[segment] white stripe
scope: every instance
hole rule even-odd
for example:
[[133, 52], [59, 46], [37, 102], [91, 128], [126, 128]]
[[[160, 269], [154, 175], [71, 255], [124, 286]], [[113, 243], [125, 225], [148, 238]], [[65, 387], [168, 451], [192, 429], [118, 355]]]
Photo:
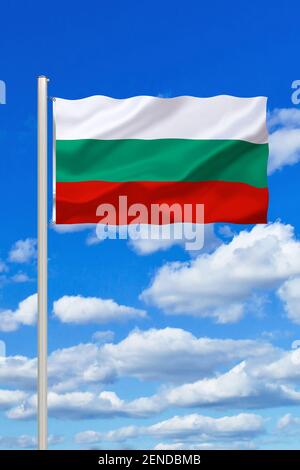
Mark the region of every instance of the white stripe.
[[234, 139], [247, 141], [255, 143], [265, 143], [268, 139], [266, 124], [266, 97], [242, 98], [224, 95], [208, 98], [199, 98], [187, 96], [166, 99], [147, 96], [140, 96], [124, 99], [118, 99], [102, 96], [94, 96], [78, 100], [67, 100], [56, 98], [54, 105], [54, 113], [56, 124], [57, 140], [98, 139], [110, 140], [119, 139], [164, 139], [168, 138], [221, 140], [222, 139]]

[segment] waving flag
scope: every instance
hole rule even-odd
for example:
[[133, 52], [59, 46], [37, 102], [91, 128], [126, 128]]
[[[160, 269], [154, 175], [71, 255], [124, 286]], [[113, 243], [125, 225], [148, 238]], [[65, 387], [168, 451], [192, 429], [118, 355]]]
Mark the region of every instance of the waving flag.
[[94, 96], [78, 100], [56, 99], [54, 103], [54, 119], [56, 138], [55, 222], [59, 224], [98, 223], [97, 208], [102, 203], [118, 206], [119, 195], [127, 196], [128, 204], [141, 203], [150, 208], [151, 204], [204, 204], [204, 223], [218, 222], [239, 223], [265, 223], [267, 219], [268, 200], [267, 177], [268, 141], [266, 126], [266, 97], [244, 98], [223, 95], [210, 98], [200, 98], [184, 96], [167, 99], [147, 96], [138, 96], [126, 99], [118, 99], [102, 96]]

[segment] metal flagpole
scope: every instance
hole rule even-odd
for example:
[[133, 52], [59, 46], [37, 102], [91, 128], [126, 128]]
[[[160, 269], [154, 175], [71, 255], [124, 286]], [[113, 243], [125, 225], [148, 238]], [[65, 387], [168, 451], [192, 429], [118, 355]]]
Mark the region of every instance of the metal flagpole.
[[48, 78], [44, 76], [39, 76], [38, 79], [38, 450], [47, 450], [47, 231], [48, 227], [47, 206], [47, 108], [48, 104], [47, 89]]

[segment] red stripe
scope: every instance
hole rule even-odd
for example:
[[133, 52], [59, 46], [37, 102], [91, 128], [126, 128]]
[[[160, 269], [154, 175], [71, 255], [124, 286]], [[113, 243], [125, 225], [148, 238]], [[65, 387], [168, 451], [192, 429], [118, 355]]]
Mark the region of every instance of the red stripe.
[[[103, 203], [113, 204], [116, 209], [117, 215], [116, 224], [119, 224], [119, 195], [127, 196], [129, 206], [135, 203], [141, 203], [145, 205], [150, 215], [151, 204], [157, 204], [166, 203], [170, 205], [176, 203], [181, 205], [188, 204], [204, 204], [204, 215], [205, 223], [221, 222], [245, 224], [267, 223], [268, 193], [268, 188], [257, 188], [243, 183], [223, 182], [219, 181], [199, 182], [115, 182], [91, 181], [89, 182], [71, 182], [64, 183], [60, 182], [56, 184], [56, 224], [99, 223], [101, 218], [96, 215], [97, 207]], [[184, 222], [198, 222], [195, 218], [196, 212], [194, 209], [192, 217], [185, 218]], [[149, 219], [140, 221], [144, 223], [150, 223]], [[171, 222], [180, 221], [172, 218]]]

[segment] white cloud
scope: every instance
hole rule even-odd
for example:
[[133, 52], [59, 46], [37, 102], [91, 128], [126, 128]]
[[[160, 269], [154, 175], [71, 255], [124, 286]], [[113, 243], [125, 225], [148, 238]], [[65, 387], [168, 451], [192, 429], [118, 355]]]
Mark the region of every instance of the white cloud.
[[222, 244], [211, 254], [203, 254], [188, 263], [177, 262], [169, 263], [160, 268], [153, 280], [149, 288], [142, 293], [141, 298], [147, 302], [155, 305], [168, 314], [189, 314], [200, 317], [211, 317], [220, 323], [237, 322], [243, 315], [245, 311], [245, 303], [258, 292], [269, 289], [277, 288], [287, 279], [300, 273], [300, 242], [295, 239], [293, 226], [277, 223], [267, 225], [257, 225], [250, 231], [242, 231], [227, 244]]
[[181, 240], [169, 239], [159, 239], [157, 240], [149, 238], [150, 239], [144, 239], [140, 238], [138, 239], [129, 241], [129, 245], [137, 254], [142, 255], [149, 255], [154, 253], [158, 251], [165, 251], [169, 249], [174, 246], [184, 246], [184, 240], [180, 239]]
[[79, 324], [94, 323], [103, 323], [111, 321], [120, 321], [135, 318], [146, 318], [146, 311], [118, 304], [111, 299], [104, 299], [93, 297], [83, 297], [78, 295], [76, 296], [64, 296], [54, 302], [53, 307], [54, 314], [64, 323], [75, 323]]
[[33, 294], [21, 302], [20, 302], [18, 307], [15, 311], [11, 310], [4, 310], [0, 311], [0, 331], [7, 332], [14, 331], [18, 329], [20, 325], [34, 325], [36, 321], [37, 315], [37, 294]]
[[109, 342], [113, 341], [114, 337], [114, 332], [110, 330], [105, 330], [107, 331], [96, 331], [92, 336], [93, 341], [97, 342], [98, 343], [102, 343]]
[[282, 109], [276, 109], [270, 114], [268, 122], [270, 128], [269, 145], [270, 151], [268, 172], [271, 174], [280, 169], [286, 165], [293, 165], [300, 161], [300, 110], [293, 108], [284, 108]]
[[8, 268], [4, 262], [4, 260], [3, 262], [0, 258], [0, 273], [3, 273], [8, 271]]
[[[155, 396], [137, 398], [130, 401], [122, 400], [114, 391], [102, 391], [98, 393], [90, 391], [59, 393], [50, 391], [48, 395], [48, 407], [50, 416], [60, 419], [68, 419], [75, 420], [120, 417], [143, 418], [152, 416], [172, 407], [185, 408], [213, 405], [219, 407], [230, 406], [234, 408], [261, 406], [263, 402], [269, 406], [280, 406], [284, 404], [300, 404], [300, 393], [295, 393], [290, 390], [279, 387], [269, 390], [267, 385], [263, 390], [264, 395], [260, 396], [258, 387], [251, 385], [249, 380], [233, 370], [217, 379], [210, 379], [163, 390]], [[7, 418], [16, 420], [33, 419], [36, 413], [36, 395], [32, 395], [15, 406], [10, 407], [6, 413]], [[242, 384], [237, 383], [242, 378]]]
[[[141, 226], [140, 237], [134, 240], [132, 238], [129, 242], [129, 246], [139, 255], [149, 255], [154, 253], [154, 252], [167, 250], [174, 246], [181, 246], [183, 249], [187, 243], [193, 241], [191, 235], [197, 232], [199, 241], [203, 238], [203, 246], [199, 247], [198, 251], [210, 251], [215, 248], [220, 244], [220, 241], [215, 234], [213, 224], [199, 225], [185, 223], [180, 229], [181, 224], [159, 226], [159, 232], [160, 238], [158, 239], [151, 238], [149, 230], [149, 226], [145, 225]], [[176, 235], [176, 229], [183, 235], [179, 239]]]
[[7, 409], [19, 403], [27, 398], [27, 394], [25, 392], [18, 390], [8, 390], [0, 389], [0, 410]]
[[277, 428], [282, 431], [283, 429], [284, 431], [291, 428], [299, 428], [300, 426], [300, 417], [295, 417], [291, 414], [289, 413], [287, 414], [286, 414], [279, 419], [277, 423]]
[[27, 238], [27, 239], [18, 241], [14, 244], [9, 253], [9, 261], [16, 263], [27, 263], [33, 259], [37, 257], [37, 243], [36, 239]]
[[26, 435], [22, 435], [18, 436], [0, 436], [0, 447], [4, 449], [19, 449], [17, 448], [26, 449], [31, 449], [37, 446], [36, 438], [32, 436]]
[[[180, 409], [204, 407], [208, 408], [239, 409], [265, 408], [300, 405], [300, 391], [296, 387], [300, 382], [300, 349], [289, 351], [275, 349], [250, 357], [224, 372], [224, 364], [212, 362], [210, 371], [203, 378], [187, 382], [181, 368], [185, 361], [179, 362], [179, 377], [183, 383], [176, 385], [166, 384], [153, 395], [124, 400], [115, 393], [107, 390], [97, 392], [97, 386], [103, 381], [114, 380], [119, 376], [153, 379], [160, 378], [169, 378], [163, 366], [164, 376], [159, 370], [154, 374], [154, 364], [160, 358], [153, 353], [154, 362], [149, 369], [149, 361], [142, 357], [137, 371], [137, 359], [140, 348], [129, 350], [123, 357], [122, 353], [127, 350], [121, 347], [117, 355], [115, 350], [105, 348], [113, 345], [103, 345], [99, 351], [94, 343], [56, 351], [49, 357], [49, 410], [51, 416], [62, 419], [85, 419], [120, 416], [139, 418], [149, 417], [172, 408]], [[32, 395], [13, 406], [8, 407], [7, 416], [12, 419], [27, 419], [35, 416], [36, 396]], [[201, 377], [201, 369], [205, 369], [205, 353], [202, 359], [199, 355], [197, 360], [203, 364], [197, 368]], [[172, 363], [171, 359], [162, 350], [161, 362]], [[84, 391], [77, 391], [81, 385], [89, 388]], [[178, 361], [176, 349], [173, 356], [173, 362]], [[27, 370], [23, 363], [22, 372], [23, 378]], [[6, 380], [5, 372], [0, 375], [2, 381]], [[128, 363], [134, 358], [132, 366]], [[32, 368], [27, 367], [30, 373]], [[11, 375], [16, 374], [16, 369]], [[191, 375], [188, 370], [187, 376]]]
[[300, 109], [294, 108], [276, 108], [268, 115], [268, 126], [271, 131], [275, 128], [279, 126], [285, 126], [291, 128], [296, 127], [300, 127]]
[[278, 355], [278, 357], [269, 358], [268, 361], [264, 361], [260, 363], [256, 364], [255, 368], [253, 372], [256, 378], [269, 380], [280, 382], [292, 382], [300, 384], [300, 348], [296, 349], [292, 349], [291, 351], [281, 351]]
[[86, 431], [85, 431], [77, 433], [74, 437], [75, 442], [81, 444], [91, 444], [96, 443], [102, 440], [102, 436], [103, 434], [96, 431], [90, 430]]
[[300, 325], [300, 277], [296, 277], [288, 280], [279, 288], [278, 293], [279, 296], [284, 303], [285, 310], [289, 319], [295, 323]]
[[[4, 449], [31, 449], [37, 447], [37, 441], [36, 437], [24, 434], [19, 436], [0, 436], [0, 447]], [[49, 435], [48, 440], [48, 446], [52, 446], [63, 442], [63, 436], [55, 435]]]
[[24, 356], [4, 356], [0, 357], [0, 383], [6, 386], [15, 387], [25, 389], [29, 389], [33, 390], [36, 385], [36, 380], [37, 362], [35, 358], [31, 359]]
[[[263, 420], [260, 416], [253, 414], [248, 414], [245, 413], [234, 416], [227, 416], [219, 418], [214, 418], [197, 414], [193, 414], [185, 416], [175, 416], [169, 419], [141, 429], [142, 436], [144, 432], [154, 437], [182, 439], [196, 436], [207, 435], [220, 437], [245, 436], [254, 435], [262, 432], [264, 428]], [[113, 439], [119, 439], [119, 435], [122, 439], [122, 430], [109, 432], [108, 436]]]
[[279, 406], [285, 403], [291, 403], [300, 404], [300, 392], [294, 390], [294, 389], [284, 385], [255, 379], [247, 367], [246, 363], [243, 362], [229, 371], [215, 378], [209, 379], [204, 379], [190, 384], [186, 384], [170, 390], [166, 398], [168, 403], [174, 406], [184, 407], [188, 406], [215, 405], [219, 406], [228, 405], [240, 407], [257, 407], [266, 406], [266, 402], [270, 406]]
[[4, 341], [0, 340], [0, 361], [1, 359], [1, 358], [5, 357], [6, 351], [6, 345]]
[[117, 344], [105, 344], [99, 352], [98, 367], [94, 362], [93, 367], [94, 372], [101, 370], [100, 366], [109, 363], [119, 376], [133, 376], [145, 380], [161, 380], [175, 382], [184, 381], [210, 375], [220, 366], [241, 360], [242, 358], [263, 356], [272, 352], [272, 347], [266, 343], [248, 340], [241, 340], [198, 338], [187, 331], [177, 328], [169, 328], [162, 329], [152, 329], [145, 331], [135, 330], [126, 338]]
[[142, 412], [149, 415], [160, 412], [171, 407], [187, 408], [196, 407], [247, 408], [258, 408], [275, 407], [287, 405], [300, 405], [300, 393], [292, 385], [271, 380], [267, 380], [263, 377], [256, 377], [255, 368], [251, 368], [245, 361], [228, 371], [213, 378], [203, 379], [175, 387], [167, 387], [157, 394], [150, 397], [145, 397], [137, 399], [130, 403], [131, 409], [142, 414]]
[[[64, 392], [77, 389], [81, 386], [95, 386], [113, 382], [122, 377], [133, 377], [143, 380], [159, 380], [179, 383], [213, 375], [219, 367], [229, 366], [246, 358], [272, 357], [275, 351], [268, 343], [258, 341], [246, 340], [199, 338], [184, 330], [171, 328], [153, 329], [145, 331], [135, 330], [129, 334], [127, 338], [115, 344], [99, 344], [87, 343], [54, 351], [49, 355], [48, 364], [49, 388], [57, 392]], [[36, 383], [36, 358], [31, 359], [23, 356], [0, 357], [0, 383], [11, 386], [34, 390]]]
[[30, 280], [29, 276], [26, 273], [20, 272], [11, 277], [11, 280], [15, 283], [22, 283], [30, 281]]
[[[91, 392], [73, 392], [61, 394], [49, 391], [48, 396], [48, 409], [51, 417], [63, 419], [91, 419], [99, 417], [124, 416], [137, 416], [134, 410], [130, 410], [125, 402], [118, 397], [114, 392], [108, 391], [104, 391], [98, 394]], [[8, 410], [6, 414], [8, 418], [17, 420], [22, 419], [32, 419], [36, 414], [37, 399], [36, 395], [33, 395], [21, 404]]]
[[120, 442], [135, 438], [148, 436], [153, 438], [172, 439], [190, 439], [205, 440], [209, 437], [215, 439], [222, 438], [224, 439], [238, 437], [239, 439], [252, 437], [262, 433], [264, 430], [264, 421], [260, 415], [243, 413], [238, 415], [216, 418], [194, 414], [182, 416], [176, 416], [149, 426], [129, 426], [106, 432], [85, 431], [75, 434], [75, 442], [82, 444], [106, 441], [115, 441]]
[[[166, 328], [161, 330], [151, 329], [147, 331], [134, 330], [126, 339], [114, 344], [102, 344], [88, 343], [54, 351], [49, 357], [49, 415], [61, 419], [89, 419], [103, 417], [117, 417], [146, 418], [170, 409], [212, 408], [233, 409], [251, 409], [300, 405], [300, 348], [288, 351], [273, 347], [260, 341], [199, 338], [184, 330], [172, 328]], [[35, 390], [36, 372], [36, 360], [20, 356], [0, 358], [0, 383], [20, 389]], [[12, 419], [32, 419], [36, 414], [36, 395], [22, 392], [1, 391], [0, 396], [0, 406], [7, 410], [7, 416]], [[142, 380], [159, 381], [163, 384], [154, 395], [125, 399], [110, 390], [103, 390], [103, 386], [124, 377]], [[170, 440], [171, 436], [165, 434], [160, 439]], [[183, 435], [178, 434], [177, 439], [183, 440]], [[126, 428], [126, 435], [131, 431]]]
[[86, 244], [87, 246], [91, 246], [96, 245], [104, 241], [104, 239], [97, 238], [96, 231], [92, 231], [86, 238]]
[[72, 390], [76, 390], [82, 385], [99, 385], [115, 381], [116, 377], [116, 372], [108, 358], [101, 354], [103, 346], [89, 343], [87, 344], [81, 344], [68, 348], [56, 350], [50, 355], [48, 368], [49, 372], [49, 384], [53, 391], [62, 392]]
[[[174, 387], [167, 387], [158, 394], [151, 397], [134, 400], [135, 405], [141, 405], [148, 409], [153, 408], [164, 409], [169, 406], [180, 406], [184, 407], [197, 406], [222, 406], [226, 404], [236, 407], [244, 406], [248, 407], [257, 406], [280, 406], [280, 404], [299, 403], [300, 393], [291, 386], [291, 384], [300, 385], [300, 349], [285, 351], [278, 349], [266, 351], [261, 350], [257, 355], [248, 358], [226, 372], [220, 373], [223, 367], [222, 363], [208, 361], [210, 365], [203, 379], [193, 382]], [[195, 368], [197, 361], [201, 364], [194, 375], [201, 376], [206, 368], [204, 363], [205, 350], [202, 351], [203, 359], [197, 353], [194, 347], [189, 343], [191, 350], [191, 357], [195, 354]], [[228, 352], [224, 346], [224, 362]], [[127, 370], [125, 375], [132, 376], [132, 371]], [[188, 373], [181, 378], [186, 380], [188, 376], [193, 375]], [[159, 372], [155, 375], [149, 375], [154, 379], [159, 376]], [[140, 371], [138, 377], [144, 377]], [[182, 350], [181, 355], [188, 354]], [[187, 357], [187, 365], [191, 359]], [[141, 371], [144, 363], [141, 361]], [[190, 366], [194, 365], [191, 360]], [[126, 361], [126, 354], [123, 360]], [[177, 362], [176, 355], [174, 362]], [[236, 350], [238, 346], [236, 342]]]
[[277, 130], [269, 136], [270, 154], [270, 161], [268, 169], [269, 173], [271, 174], [280, 169], [284, 166], [289, 165], [293, 165], [299, 162], [300, 158], [300, 128], [294, 129], [286, 129], [285, 128]]
[[252, 450], [258, 447], [251, 441], [241, 441], [225, 442], [211, 441], [213, 442], [193, 443], [183, 442], [179, 442], [167, 443], [161, 442], [154, 446], [154, 450], [162, 450], [166, 451], [171, 450]]

